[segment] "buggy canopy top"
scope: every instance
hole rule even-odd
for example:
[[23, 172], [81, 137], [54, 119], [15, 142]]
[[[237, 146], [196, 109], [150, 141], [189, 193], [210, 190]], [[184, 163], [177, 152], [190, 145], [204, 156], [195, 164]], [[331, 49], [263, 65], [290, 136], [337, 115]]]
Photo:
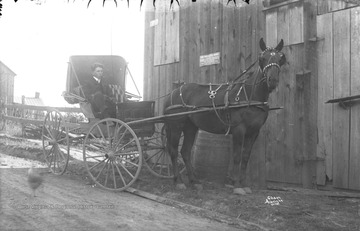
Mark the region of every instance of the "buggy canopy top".
[[[125, 93], [125, 79], [127, 68], [127, 63], [124, 58], [120, 56], [110, 55], [77, 55], [75, 56], [71, 56], [69, 60], [68, 67], [66, 87], [66, 93], [81, 98], [85, 98], [83, 93], [81, 87], [84, 82], [86, 78], [91, 78], [92, 74], [91, 66], [95, 63], [101, 63], [104, 67], [104, 76], [109, 84], [116, 86], [119, 86]], [[76, 98], [70, 97], [64, 98], [70, 103], [74, 104], [80, 102]]]

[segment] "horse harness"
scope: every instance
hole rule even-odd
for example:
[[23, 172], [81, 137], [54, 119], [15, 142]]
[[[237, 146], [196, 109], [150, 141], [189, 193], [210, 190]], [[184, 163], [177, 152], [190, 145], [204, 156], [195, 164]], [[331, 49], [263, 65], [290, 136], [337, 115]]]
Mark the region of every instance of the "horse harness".
[[[230, 83], [221, 84], [215, 89], [213, 89], [213, 84], [209, 83], [209, 88], [208, 95], [209, 93], [209, 98], [212, 102], [212, 106], [217, 117], [224, 125], [228, 127], [227, 131], [225, 135], [229, 134], [231, 127], [237, 125], [231, 123], [231, 115], [229, 105], [233, 105], [240, 104], [240, 93], [244, 92], [246, 102], [248, 103], [248, 107], [250, 107], [253, 92], [253, 88], [251, 92], [250, 99], [246, 91], [245, 85], [249, 77], [247, 77], [241, 81], [236, 81], [239, 79], [251, 69], [258, 61], [257, 60], [252, 64]], [[280, 65], [275, 62], [270, 62], [273, 56], [276, 56], [274, 51], [270, 53], [271, 56], [269, 60], [267, 66], [266, 64], [262, 70], [260, 67], [257, 70], [255, 82], [252, 84], [254, 89], [254, 86], [266, 80], [268, 87], [269, 85], [269, 79], [266, 73], [269, 67], [275, 66], [280, 70]], [[224, 97], [224, 101], [225, 109], [221, 109], [226, 111], [225, 114], [226, 121], [223, 120], [217, 110], [216, 107], [215, 100], [217, 93], [223, 86], [227, 86], [227, 88]], [[182, 89], [185, 83], [180, 86], [179, 92], [180, 100], [181, 98], [182, 107], [188, 108], [193, 110], [198, 107], [194, 105], [190, 105], [186, 104], [183, 98]], [[229, 92], [238, 84], [240, 84], [239, 90], [237, 92], [234, 99], [234, 102], [231, 103], [229, 99]], [[261, 71], [263, 76], [257, 83], [258, 74], [259, 71]], [[267, 47], [261, 54], [274, 49], [270, 47]], [[176, 89], [171, 92], [171, 105], [173, 105], [172, 95]], [[260, 106], [255, 106], [263, 110], [266, 110]]]

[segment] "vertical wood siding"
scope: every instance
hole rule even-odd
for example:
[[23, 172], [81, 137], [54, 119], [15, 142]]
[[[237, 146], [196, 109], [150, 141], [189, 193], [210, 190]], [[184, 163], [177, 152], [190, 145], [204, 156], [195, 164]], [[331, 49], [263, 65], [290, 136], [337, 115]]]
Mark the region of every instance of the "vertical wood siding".
[[360, 5], [360, 3], [356, 3], [344, 0], [317, 0], [317, 14], [319, 15], [329, 13], [335, 11], [341, 10], [356, 6]]
[[322, 105], [321, 103], [333, 98], [337, 98], [360, 94], [360, 84], [358, 74], [360, 70], [360, 48], [359, 44], [360, 18], [360, 7], [355, 8], [343, 10], [318, 16], [318, 38], [319, 36], [318, 50], [319, 98], [318, 119], [319, 135], [318, 152], [322, 153], [326, 160], [326, 175], [328, 179], [333, 180], [333, 186], [339, 188], [360, 190], [360, 146], [358, 141], [360, 133], [359, 124], [360, 109], [357, 105], [345, 110], [337, 104], [331, 105]]
[[[351, 115], [350, 119], [351, 123], [350, 130], [350, 145], [349, 168], [349, 189], [355, 189], [360, 190], [360, 144], [359, 140], [360, 134], [360, 106], [356, 106], [351, 108]], [[350, 46], [351, 50], [350, 55], [350, 61], [351, 65], [350, 74], [351, 79], [350, 80], [351, 85], [350, 90], [350, 95], [356, 95], [360, 94], [360, 44], [359, 40], [360, 36], [360, 7], [355, 8], [351, 9], [350, 30], [351, 35]]]
[[[349, 110], [344, 110], [335, 105], [323, 103], [331, 98], [360, 94], [360, 82], [356, 75], [360, 70], [360, 46], [358, 41], [360, 30], [359, 8], [345, 9], [354, 6], [342, 1], [305, 0], [264, 11], [261, 1], [251, 1], [250, 5], [240, 3], [236, 7], [232, 4], [226, 5], [227, 0], [199, 0], [195, 2], [185, 1], [175, 14], [162, 15], [156, 10], [146, 12], [144, 79], [144, 100], [156, 99], [156, 114], [162, 114], [163, 96], [171, 92], [173, 82], [180, 81], [202, 83], [220, 83], [228, 81], [236, 77], [258, 57], [259, 48], [258, 41], [263, 36], [268, 46], [275, 46], [282, 38], [285, 43], [284, 52], [289, 63], [282, 67], [280, 85], [270, 96], [269, 103], [271, 107], [285, 106], [283, 110], [271, 111], [267, 120], [254, 146], [249, 164], [250, 180], [262, 184], [265, 175], [269, 181], [301, 184], [311, 187], [313, 177], [318, 184], [325, 184], [326, 178], [333, 181], [336, 187], [355, 189], [360, 189], [360, 146], [357, 141], [360, 133], [360, 107], [353, 107]], [[169, 44], [179, 44], [178, 59], [171, 59], [167, 62], [160, 61], [154, 66], [154, 59], [159, 59], [156, 52], [164, 52], [164, 47], [160, 46], [158, 38], [163, 38], [161, 44], [166, 44], [165, 53], [174, 53], [176, 47], [168, 48]], [[220, 52], [220, 64], [199, 67], [199, 56], [210, 54]], [[172, 21], [162, 23], [160, 19], [177, 14], [179, 18], [178, 25]], [[159, 18], [158, 26], [150, 27], [150, 21]], [[163, 0], [158, 0], [156, 4], [161, 4]], [[161, 29], [164, 23], [166, 29]]]
[[317, 121], [318, 133], [318, 143], [317, 148], [318, 156], [325, 159], [325, 173], [329, 180], [332, 180], [332, 167], [333, 163], [332, 156], [332, 136], [333, 108], [333, 104], [324, 104], [329, 99], [334, 98], [333, 93], [333, 52], [332, 27], [333, 18], [332, 14], [325, 14], [317, 17], [317, 33], [318, 39], [317, 48], [318, 60], [317, 58], [318, 72], [318, 117]]

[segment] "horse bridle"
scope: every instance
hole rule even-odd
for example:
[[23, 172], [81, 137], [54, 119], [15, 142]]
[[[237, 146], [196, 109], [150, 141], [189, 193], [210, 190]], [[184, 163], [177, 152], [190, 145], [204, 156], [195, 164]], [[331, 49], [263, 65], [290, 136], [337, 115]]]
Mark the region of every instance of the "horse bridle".
[[269, 68], [273, 66], [277, 67], [280, 72], [280, 68], [281, 68], [279, 64], [275, 62], [270, 63], [272, 57], [273, 58], [278, 52], [280, 52], [275, 49], [270, 47], [268, 47], [260, 54], [264, 55], [263, 54], [268, 51], [274, 51], [270, 53], [271, 56], [268, 61], [268, 64], [264, 66], [264, 67], [261, 71], [263, 72], [263, 76], [258, 83], [260, 83], [266, 79], [267, 85], [269, 88], [269, 76], [267, 76], [266, 72]]

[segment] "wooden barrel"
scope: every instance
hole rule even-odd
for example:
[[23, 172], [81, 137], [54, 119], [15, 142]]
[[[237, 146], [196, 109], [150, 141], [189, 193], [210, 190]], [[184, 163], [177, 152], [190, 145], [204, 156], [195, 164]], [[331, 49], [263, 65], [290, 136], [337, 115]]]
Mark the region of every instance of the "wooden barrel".
[[196, 176], [200, 179], [221, 183], [225, 183], [227, 175], [229, 163], [232, 147], [232, 139], [231, 135], [228, 136], [209, 133], [202, 130], [199, 130], [196, 141], [194, 146], [193, 161], [194, 170], [196, 174]]

